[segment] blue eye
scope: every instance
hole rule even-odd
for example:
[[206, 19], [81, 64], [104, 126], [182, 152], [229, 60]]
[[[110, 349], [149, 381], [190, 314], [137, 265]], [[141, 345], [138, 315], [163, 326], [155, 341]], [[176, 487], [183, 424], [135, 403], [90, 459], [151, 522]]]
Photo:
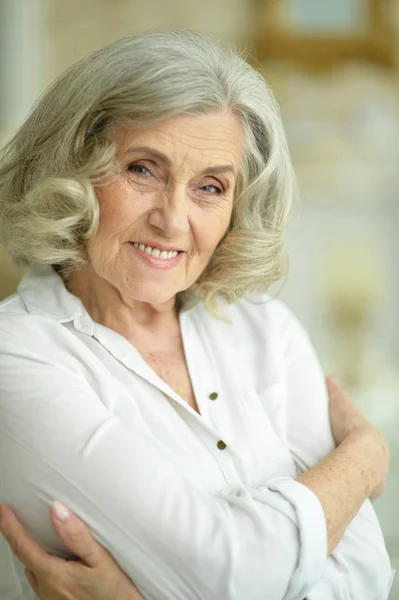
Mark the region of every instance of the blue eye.
[[128, 167], [129, 171], [133, 172], [139, 175], [146, 176], [150, 174], [150, 171], [144, 165], [138, 164], [133, 164]]
[[214, 185], [209, 184], [204, 186], [201, 189], [207, 192], [211, 193], [222, 194], [223, 192], [223, 190], [218, 187]]

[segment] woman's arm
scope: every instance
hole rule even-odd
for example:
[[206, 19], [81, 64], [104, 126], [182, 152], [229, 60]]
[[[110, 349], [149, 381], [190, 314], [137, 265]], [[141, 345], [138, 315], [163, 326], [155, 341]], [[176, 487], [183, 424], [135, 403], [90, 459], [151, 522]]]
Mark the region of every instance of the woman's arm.
[[320, 503], [315, 494], [303, 484], [287, 478], [275, 478], [257, 488], [241, 485], [228, 485], [215, 495], [206, 493], [177, 468], [173, 459], [137, 414], [137, 420], [126, 423], [103, 404], [83, 376], [38, 354], [35, 339], [30, 346], [26, 337], [23, 347], [15, 344], [15, 324], [9, 318], [0, 333], [0, 412], [1, 502], [10, 504], [30, 535], [48, 551], [70, 559], [74, 557], [57, 539], [48, 520], [48, 509], [54, 498], [59, 499], [88, 524], [95, 537], [113, 557], [146, 598], [167, 600], [226, 599], [262, 600], [265, 596], [286, 600], [302, 600], [321, 577], [325, 567], [327, 548], [325, 517]]
[[[325, 511], [328, 534], [329, 557], [323, 579], [308, 596], [309, 600], [317, 600], [329, 597], [340, 600], [348, 597], [365, 600], [385, 600], [392, 571], [378, 520], [368, 498], [386, 476], [388, 460], [387, 446], [380, 433], [374, 427], [362, 428], [368, 423], [355, 407], [349, 407], [344, 395], [338, 393], [334, 399], [334, 386], [330, 387], [330, 399], [332, 403], [332, 423], [339, 445], [337, 449], [332, 433], [329, 412], [329, 402], [323, 374], [306, 332], [286, 307], [281, 302], [273, 302], [274, 318], [278, 323], [285, 346], [285, 375], [287, 399], [285, 426], [286, 441], [302, 473], [298, 480], [315, 492]], [[352, 428], [360, 430], [344, 437]]]
[[56, 534], [63, 543], [79, 560], [68, 561], [46, 553], [26, 532], [8, 506], [0, 504], [0, 530], [6, 538], [14, 554], [26, 567], [25, 574], [33, 591], [40, 600], [120, 600], [145, 600], [132, 582], [118, 566], [111, 556], [98, 544], [85, 524], [77, 517], [68, 511], [66, 516], [64, 506], [61, 513], [57, 513], [58, 502], [51, 505], [50, 518]]
[[[87, 521], [96, 536], [148, 598], [213, 598], [218, 584], [209, 587], [212, 578], [218, 577], [222, 585], [226, 576], [225, 558], [236, 559], [240, 563], [231, 563], [238, 587], [216, 592], [223, 598], [259, 598], [283, 585], [272, 598], [302, 600], [310, 586], [311, 577], [316, 582], [322, 571], [312, 569], [318, 554], [328, 551], [316, 544], [325, 527], [324, 516], [319, 520], [320, 504], [313, 502], [314, 494], [297, 482], [272, 480], [269, 485], [253, 490], [243, 486], [229, 486], [217, 497], [198, 495], [161, 453], [154, 452], [154, 439], [145, 446], [142, 429], [121, 426], [96, 399], [80, 377], [45, 362], [39, 357], [29, 356], [30, 371], [19, 356], [17, 377], [14, 367], [2, 370], [0, 398], [3, 418], [0, 427], [0, 439], [3, 475], [2, 500], [11, 504], [34, 537], [53, 552], [65, 552], [65, 546], [56, 545], [48, 532], [47, 507], [54, 497], [60, 498]], [[180, 592], [181, 586], [170, 587], [175, 576], [183, 578], [187, 589]], [[54, 380], [60, 391], [47, 397], [46, 389], [54, 390]], [[7, 402], [15, 388], [20, 391], [12, 403]], [[175, 507], [173, 513], [165, 512], [165, 504]], [[144, 576], [148, 582], [147, 589], [139, 583]], [[176, 556], [175, 572], [169, 567]], [[145, 560], [139, 555], [144, 543]], [[297, 550], [298, 532], [302, 551]], [[215, 515], [215, 501], [221, 510]], [[148, 540], [147, 527], [154, 538]], [[45, 498], [38, 504], [38, 493]], [[43, 522], [38, 522], [37, 515], [43, 515]], [[293, 557], [300, 564], [290, 565]], [[38, 420], [33, 408], [40, 412]], [[291, 509], [294, 495], [295, 511]], [[199, 508], [203, 504], [203, 517]], [[158, 503], [154, 509], [152, 500]]]
[[[127, 424], [118, 416], [118, 412], [102, 403], [83, 375], [40, 355], [35, 340], [28, 344], [27, 335], [23, 346], [15, 343], [15, 325], [10, 317], [0, 330], [0, 502], [11, 506], [29, 535], [47, 551], [65, 558], [74, 557], [55, 535], [48, 518], [48, 509], [54, 498], [62, 501], [89, 526], [94, 536], [114, 558], [143, 595], [150, 600], [210, 600], [215, 599], [262, 600], [266, 597], [290, 600], [304, 597], [321, 575], [325, 565], [327, 549], [324, 514], [317, 498], [309, 489], [293, 480], [277, 478], [255, 488], [244, 485], [228, 485], [213, 495], [198, 487], [190, 473], [182, 472], [167, 448], [158, 442], [155, 432], [149, 429], [138, 411]], [[290, 596], [285, 593], [293, 578], [297, 581]], [[13, 592], [9, 588], [1, 599], [8, 600]]]
[[[61, 512], [61, 518], [57, 518], [56, 505], [52, 505], [51, 516], [52, 524], [59, 538], [80, 560], [76, 561], [66, 561], [46, 553], [26, 533], [8, 507], [4, 507], [0, 516], [0, 529], [7, 539], [15, 555], [30, 570], [26, 574], [32, 588], [41, 600], [64, 600], [68, 598], [79, 598], [83, 600], [144, 600], [144, 598], [111, 557], [92, 536], [86, 525], [73, 514]], [[368, 424], [345, 397], [345, 393], [337, 385], [329, 384], [329, 391], [332, 420], [335, 424], [334, 433], [337, 440], [344, 439], [353, 427], [365, 429]], [[327, 570], [320, 584], [324, 588], [310, 592], [310, 598], [326, 598], [330, 596], [328, 589], [330, 576]], [[342, 592], [335, 585], [335, 597], [347, 596], [344, 587]], [[328, 465], [329, 459], [323, 462]]]
[[[349, 401], [344, 392], [339, 390], [337, 384], [329, 381], [330, 399], [330, 411], [337, 426], [342, 431], [332, 430], [339, 446], [315, 466], [301, 475], [298, 480], [314, 492], [321, 502], [326, 518], [328, 537], [328, 551], [330, 555], [339, 543], [349, 525], [364, 503], [386, 480], [388, 471], [389, 457], [388, 447], [381, 433], [367, 421]], [[334, 406], [337, 400], [342, 406]], [[341, 419], [337, 418], [336, 412], [341, 415]]]

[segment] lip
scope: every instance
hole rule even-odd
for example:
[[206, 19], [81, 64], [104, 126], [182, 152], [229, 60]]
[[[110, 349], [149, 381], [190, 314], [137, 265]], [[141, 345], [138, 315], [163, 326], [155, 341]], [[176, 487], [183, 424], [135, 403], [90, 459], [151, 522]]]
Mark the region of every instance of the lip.
[[157, 248], [162, 251], [173, 251], [184, 252], [184, 250], [180, 248], [176, 247], [169, 247], [156, 243], [155, 244], [147, 241], [138, 240], [134, 240], [130, 242], [131, 244], [135, 243], [142, 244], [146, 246], [150, 246], [153, 248]]
[[135, 247], [133, 242], [129, 242], [128, 244], [137, 257], [143, 261], [146, 265], [152, 268], [162, 270], [166, 270], [171, 269], [178, 265], [182, 259], [182, 257], [185, 253], [181, 250], [175, 257], [168, 259], [161, 259], [148, 254]]

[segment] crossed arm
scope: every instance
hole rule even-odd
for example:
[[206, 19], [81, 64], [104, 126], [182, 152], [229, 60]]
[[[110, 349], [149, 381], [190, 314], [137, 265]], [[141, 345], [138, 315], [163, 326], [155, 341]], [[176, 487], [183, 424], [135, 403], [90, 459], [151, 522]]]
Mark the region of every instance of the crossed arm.
[[[362, 507], [365, 500], [380, 483], [377, 471], [384, 465], [383, 444], [373, 430], [369, 428], [366, 435], [358, 436], [346, 436], [351, 439], [335, 451], [329, 426], [327, 397], [324, 390], [324, 402], [315, 402], [311, 398], [321, 399], [317, 392], [325, 386], [320, 373], [318, 383], [312, 378], [310, 389], [306, 391], [303, 385], [299, 385], [298, 376], [303, 370], [302, 360], [310, 350], [304, 341], [300, 347], [287, 343], [287, 381], [291, 389], [288, 395], [291, 403], [286, 412], [292, 420], [287, 426], [290, 447], [305, 472], [299, 477], [299, 481], [318, 498], [326, 518], [329, 550], [334, 553], [328, 558], [324, 574], [319, 583], [315, 579], [314, 586], [308, 587], [307, 600], [317, 600], [329, 597], [339, 600], [347, 599], [349, 593], [355, 598], [385, 600], [391, 572], [378, 523], [371, 506], [367, 503]], [[122, 461], [126, 461], [125, 443], [130, 448], [131, 440], [131, 432], [126, 431], [93, 406], [93, 414], [96, 414], [97, 421], [89, 424], [82, 420], [71, 419], [70, 411], [77, 410], [83, 400], [80, 388], [75, 391], [76, 407], [70, 402], [71, 379], [68, 374], [68, 402], [64, 406], [62, 394], [58, 400], [57, 415], [59, 419], [61, 413], [66, 423], [74, 426], [75, 439], [69, 451], [73, 457], [73, 452], [91, 453], [91, 458], [94, 463], [94, 467], [108, 465], [106, 455], [99, 454], [95, 444], [96, 436], [100, 430], [104, 433], [108, 446], [116, 450]], [[21, 453], [33, 468], [37, 469], [37, 457], [32, 455], [32, 450], [27, 451], [26, 445], [31, 433], [26, 429], [23, 444], [19, 442], [14, 448], [16, 454]], [[294, 438], [298, 429], [295, 425], [296, 411], [309, 412], [309, 431], [302, 432], [302, 437]], [[106, 515], [97, 515], [97, 539], [107, 535], [108, 527], [115, 528], [115, 523], [102, 522]], [[287, 578], [292, 562], [294, 566], [298, 550], [294, 543], [280, 576]], [[173, 488], [175, 493], [181, 482], [173, 471], [167, 470], [166, 474], [162, 474]], [[111, 472], [107, 472], [107, 481], [92, 480], [91, 485], [109, 486], [113, 480], [116, 486], [120, 480]], [[118, 516], [129, 524], [132, 519], [131, 504], [124, 502], [118, 511], [129, 511]], [[19, 415], [16, 423], [10, 417], [8, 429], [4, 431], [4, 435], [13, 438], [13, 426], [21, 427], [21, 419]], [[213, 512], [220, 512], [218, 519], [222, 521], [226, 518], [224, 505], [213, 506]], [[365, 469], [362, 481], [352, 478], [353, 469], [358, 470], [359, 466]], [[278, 525], [282, 525], [284, 535], [289, 535], [290, 525], [280, 515]], [[57, 456], [56, 436], [52, 441], [53, 455], [46, 454], [52, 460], [65, 460]], [[150, 591], [148, 597], [171, 597], [166, 590], [164, 596], [158, 580], [156, 596]], [[57, 482], [60, 489], [69, 484], [66, 478], [69, 472], [65, 471]], [[125, 539], [130, 548], [138, 552], [138, 539]], [[321, 418], [316, 415], [316, 423], [312, 423], [311, 414], [317, 412], [317, 407], [324, 412]], [[262, 490], [263, 498], [270, 502], [276, 497], [275, 493], [268, 494]], [[159, 578], [155, 565], [150, 563], [149, 567], [155, 579]], [[261, 582], [251, 590], [254, 596], [263, 589]], [[127, 567], [125, 570], [137, 584], [136, 574]], [[280, 598], [302, 600], [303, 596], [287, 595]], [[79, 448], [79, 435], [90, 442]], [[167, 544], [168, 523], [164, 522], [165, 538], [160, 538]], [[209, 526], [204, 523], [196, 528], [199, 534]], [[351, 456], [357, 456], [359, 461], [354, 465], [347, 459]], [[219, 574], [218, 561], [210, 575], [215, 576]], [[151, 579], [151, 573], [136, 573], [142, 578]], [[123, 541], [126, 536], [126, 532], [118, 531], [118, 537]], [[40, 447], [41, 441], [36, 435], [32, 443]], [[224, 560], [224, 553], [215, 555], [216, 561]], [[101, 497], [100, 489], [96, 492], [92, 489], [93, 497]], [[326, 462], [319, 463], [321, 458], [331, 452]], [[265, 539], [262, 535], [252, 540], [261, 543]], [[119, 548], [120, 559], [118, 563], [123, 569], [123, 557]], [[83, 490], [87, 482], [78, 480], [78, 484]], [[85, 395], [84, 399], [87, 406], [93, 400]], [[194, 493], [191, 501], [198, 504], [199, 500]], [[176, 542], [171, 548], [171, 552], [177, 553]], [[79, 554], [65, 544], [71, 551], [70, 556]], [[354, 520], [353, 518], [361, 506], [361, 513]], [[190, 573], [187, 574], [186, 586], [190, 583]], [[39, 479], [45, 479], [45, 474], [39, 472]], [[89, 526], [92, 515], [88, 512], [87, 517]], [[141, 494], [141, 488], [139, 484], [135, 493]], [[53, 377], [54, 370], [49, 368], [49, 376]], [[42, 464], [41, 469], [48, 470], [48, 465]], [[48, 560], [62, 560], [55, 557], [47, 557]], [[48, 373], [43, 365], [43, 378]], [[108, 545], [108, 550], [115, 556], [113, 549]], [[320, 453], [320, 457], [315, 456], [315, 448]], [[156, 469], [158, 463], [147, 467]], [[144, 503], [139, 509], [145, 511], [146, 507]], [[147, 513], [143, 512], [140, 517], [145, 519]], [[182, 495], [188, 491], [182, 488], [180, 492]], [[93, 503], [93, 510], [98, 512], [97, 506]], [[359, 562], [359, 548], [363, 549]], [[96, 595], [86, 597], [98, 600]], [[101, 521], [101, 532], [98, 531], [98, 525]], [[308, 501], [312, 500], [312, 495], [307, 495]], [[52, 596], [42, 596], [47, 599], [52, 600]], [[195, 573], [196, 563], [191, 564]], [[270, 515], [279, 515], [271, 510]], [[70, 595], [59, 598], [74, 598]], [[143, 479], [143, 485], [148, 485], [147, 481]], [[193, 598], [197, 596], [197, 591], [193, 592]], [[146, 453], [147, 461], [152, 459]], [[335, 473], [335, 478], [331, 478], [331, 473]], [[261, 576], [256, 568], [257, 577]], [[201, 554], [203, 560], [208, 558]], [[113, 570], [118, 569], [114, 563]], [[43, 408], [43, 400], [39, 406]], [[88, 430], [89, 425], [93, 434]]]
[[328, 539], [328, 558], [323, 576], [308, 595], [308, 600], [340, 599], [385, 600], [392, 572], [379, 522], [369, 499], [377, 496], [383, 491], [374, 487], [377, 480], [384, 481], [387, 467], [387, 450], [385, 442], [377, 436], [370, 441], [369, 437], [355, 432], [371, 425], [350, 402], [346, 394], [336, 383], [329, 382], [330, 405], [323, 373], [307, 333], [286, 307], [280, 306], [286, 316], [284, 329], [287, 394], [286, 427], [287, 441], [301, 471], [298, 481], [309, 487], [321, 501], [326, 518]]
[[[74, 555], [81, 559], [77, 562], [64, 560], [46, 553], [33, 539], [28, 536], [10, 509], [4, 505], [0, 518], [0, 529], [9, 542], [14, 553], [27, 568], [26, 572], [29, 583], [40, 600], [106, 600], [144, 600], [144, 597], [107, 552], [93, 537], [85, 524], [73, 514], [57, 516], [54, 504], [50, 512], [52, 524], [59, 538]], [[373, 529], [366, 520], [368, 503], [355, 519], [359, 521], [356, 527], [352, 522], [345, 535], [338, 547], [329, 557], [325, 575], [308, 596], [308, 600], [330, 598], [339, 600], [344, 599], [373, 598], [385, 600], [387, 596], [387, 581], [377, 582], [374, 577], [381, 565], [371, 565], [369, 557], [381, 551], [381, 540], [363, 540], [362, 534]], [[367, 575], [367, 582], [356, 571], [354, 560], [357, 552], [359, 559], [359, 566], [367, 572], [372, 569]], [[337, 386], [330, 387], [332, 401], [338, 403], [342, 394]], [[372, 587], [365, 597], [359, 595], [366, 583]], [[333, 468], [341, 463], [330, 456], [328, 465]], [[316, 467], [308, 471], [317, 477], [320, 485], [321, 479]], [[365, 428], [359, 415], [355, 415], [359, 429]], [[350, 404], [344, 402], [343, 406], [346, 411], [352, 410]], [[358, 448], [352, 443], [351, 447], [352, 457]], [[374, 432], [370, 430], [369, 442], [373, 441]], [[337, 406], [332, 408], [338, 414]], [[371, 543], [371, 550], [366, 546]]]

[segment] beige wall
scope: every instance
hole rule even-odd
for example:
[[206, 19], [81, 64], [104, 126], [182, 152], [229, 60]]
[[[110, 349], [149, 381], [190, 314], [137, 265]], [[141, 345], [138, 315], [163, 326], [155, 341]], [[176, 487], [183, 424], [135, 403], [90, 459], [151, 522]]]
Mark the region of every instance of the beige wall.
[[12, 263], [10, 259], [7, 255], [3, 247], [0, 244], [0, 300], [13, 293], [15, 290], [19, 280], [22, 273], [22, 269], [17, 269]]
[[46, 6], [46, 26], [49, 33], [49, 42], [52, 49], [48, 67], [48, 76], [50, 80], [66, 67], [86, 53], [130, 33], [141, 32], [150, 29], [164, 27], [178, 27], [196, 29], [212, 33], [240, 45], [250, 39], [255, 13], [252, 2], [248, 0], [87, 0], [83, 2], [79, 0], [42, 0]]

